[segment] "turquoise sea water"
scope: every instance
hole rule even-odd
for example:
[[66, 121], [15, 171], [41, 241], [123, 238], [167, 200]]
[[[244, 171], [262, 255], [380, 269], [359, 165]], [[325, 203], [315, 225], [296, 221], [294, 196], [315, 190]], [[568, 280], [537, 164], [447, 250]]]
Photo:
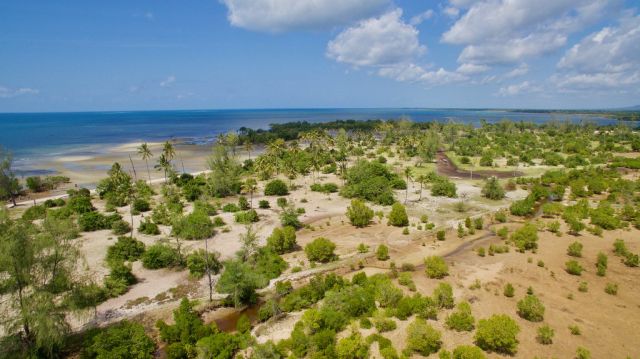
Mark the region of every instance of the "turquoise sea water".
[[219, 133], [237, 129], [241, 127], [258, 128], [268, 128], [269, 124], [296, 121], [318, 122], [336, 120], [395, 119], [405, 117], [417, 122], [432, 121], [454, 121], [477, 124], [482, 119], [492, 122], [508, 119], [518, 121], [529, 121], [539, 123], [553, 120], [574, 122], [591, 121], [600, 124], [616, 124], [616, 120], [582, 115], [563, 115], [543, 113], [529, 113], [492, 110], [437, 109], [268, 109], [264, 110], [204, 110], [170, 111], [40, 113], [0, 114], [0, 145], [13, 152], [18, 170], [26, 171], [51, 157], [66, 155], [91, 155], [110, 145], [143, 141], [162, 141], [173, 138], [202, 143], [210, 142]]

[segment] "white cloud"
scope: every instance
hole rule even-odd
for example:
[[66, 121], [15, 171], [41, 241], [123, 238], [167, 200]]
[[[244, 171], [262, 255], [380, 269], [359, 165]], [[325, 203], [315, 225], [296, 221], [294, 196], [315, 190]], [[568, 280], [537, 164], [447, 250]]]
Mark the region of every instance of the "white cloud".
[[456, 7], [450, 6], [452, 7], [446, 7], [443, 9], [443, 13], [448, 16], [452, 18], [456, 18], [459, 16], [460, 12], [460, 10]]
[[517, 67], [510, 71], [503, 76], [506, 78], [512, 78], [519, 77], [525, 75], [529, 72], [529, 68], [527, 64], [526, 63], [522, 63]]
[[222, 0], [228, 9], [228, 19], [232, 25], [250, 30], [270, 32], [283, 32], [288, 30], [330, 28], [336, 26], [349, 24], [355, 21], [369, 17], [377, 14], [389, 4], [389, 0]]
[[515, 96], [527, 93], [532, 93], [541, 92], [542, 88], [528, 81], [523, 82], [518, 84], [514, 84], [502, 87], [500, 89], [498, 93], [501, 96]]
[[459, 73], [465, 74], [469, 75], [482, 73], [487, 71], [491, 68], [490, 67], [485, 65], [481, 65], [468, 63], [463, 63], [465, 64], [460, 65], [456, 71]]
[[160, 86], [163, 87], [168, 87], [172, 85], [176, 80], [176, 78], [174, 75], [170, 75], [164, 80], [160, 82]]
[[403, 22], [401, 18], [402, 10], [396, 9], [376, 18], [364, 20], [340, 33], [334, 40], [330, 41], [327, 47], [327, 56], [339, 62], [345, 63], [356, 66], [386, 66], [410, 62], [427, 51], [426, 47], [420, 44], [418, 37], [419, 32], [416, 28]]
[[587, 36], [568, 50], [558, 63], [558, 68], [561, 73], [556, 75], [551, 79], [561, 88], [587, 89], [596, 88], [612, 88], [633, 85], [640, 83], [640, 15], [628, 15], [620, 19], [618, 27], [606, 27]]
[[468, 9], [452, 27], [442, 35], [442, 42], [466, 46], [457, 60], [462, 63], [493, 64], [515, 63], [555, 51], [566, 45], [568, 36], [603, 17], [619, 4], [620, 0], [496, 0], [461, 1], [461, 5], [468, 5]]
[[426, 11], [412, 17], [409, 22], [412, 26], [416, 26], [420, 24], [426, 20], [431, 19], [435, 13], [432, 9], [430, 9]]
[[468, 77], [457, 72], [448, 71], [442, 68], [435, 71], [428, 71], [418, 65], [412, 64], [401, 64], [396, 66], [384, 67], [377, 72], [381, 76], [394, 79], [394, 80], [404, 82], [417, 82], [429, 85], [442, 85], [451, 83], [460, 82], [468, 80]]
[[0, 87], [0, 98], [11, 98], [20, 96], [25, 95], [35, 95], [39, 93], [39, 90], [30, 88], [22, 88], [12, 89], [7, 87], [1, 86]]

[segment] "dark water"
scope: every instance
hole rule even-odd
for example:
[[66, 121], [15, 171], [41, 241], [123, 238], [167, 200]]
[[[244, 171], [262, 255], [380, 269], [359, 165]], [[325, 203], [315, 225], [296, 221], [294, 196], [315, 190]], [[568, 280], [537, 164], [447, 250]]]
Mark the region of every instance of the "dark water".
[[296, 121], [320, 122], [335, 120], [397, 119], [403, 117], [417, 122], [454, 120], [460, 122], [477, 124], [482, 118], [491, 123], [505, 119], [540, 123], [553, 120], [574, 122], [589, 121], [601, 124], [614, 124], [618, 121], [599, 117], [580, 115], [566, 115], [487, 110], [439, 109], [275, 109], [271, 110], [208, 110], [117, 112], [0, 114], [0, 145], [12, 151], [16, 160], [16, 167], [23, 170], [31, 170], [36, 165], [52, 157], [64, 155], [96, 155], [110, 145], [144, 141], [162, 141], [172, 138], [187, 139], [196, 143], [206, 143], [212, 141], [218, 133], [236, 130], [241, 127], [258, 128], [268, 128], [269, 124]]

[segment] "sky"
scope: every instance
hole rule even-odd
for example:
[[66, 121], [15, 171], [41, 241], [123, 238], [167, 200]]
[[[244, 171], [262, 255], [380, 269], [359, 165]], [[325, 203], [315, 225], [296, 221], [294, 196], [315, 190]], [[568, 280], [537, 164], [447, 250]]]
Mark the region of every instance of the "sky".
[[640, 3], [635, 0], [215, 0], [120, 0], [98, 1], [74, 0], [1, 0], [0, 5], [0, 112], [93, 111], [200, 109], [366, 107], [483, 108], [616, 108], [640, 105]]

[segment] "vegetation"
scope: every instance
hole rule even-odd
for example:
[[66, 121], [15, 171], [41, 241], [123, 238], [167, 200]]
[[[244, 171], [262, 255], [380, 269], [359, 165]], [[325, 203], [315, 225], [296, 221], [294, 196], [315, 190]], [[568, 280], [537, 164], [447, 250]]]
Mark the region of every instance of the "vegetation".
[[448, 275], [448, 266], [442, 257], [436, 256], [430, 256], [425, 258], [424, 262], [425, 264], [425, 272], [429, 278], [434, 278], [438, 279], [443, 278]]
[[494, 315], [487, 319], [481, 319], [478, 323], [476, 333], [474, 338], [476, 345], [486, 351], [491, 351], [499, 353], [512, 355], [517, 353], [517, 347], [519, 342], [517, 337], [520, 330], [519, 326], [513, 319], [506, 315]]
[[321, 237], [315, 239], [311, 242], [306, 245], [304, 249], [308, 259], [312, 262], [320, 262], [324, 263], [332, 261], [338, 258], [334, 252], [336, 245], [328, 239]]
[[408, 226], [409, 222], [408, 217], [406, 211], [405, 206], [397, 202], [393, 204], [390, 214], [389, 212], [389, 219], [388, 223], [393, 226], [400, 227]]
[[347, 209], [347, 216], [353, 226], [361, 228], [367, 226], [370, 222], [374, 216], [374, 211], [370, 208], [363, 202], [357, 199], [353, 199], [350, 206]]
[[358, 198], [374, 202], [378, 204], [387, 205], [392, 205], [395, 201], [392, 189], [406, 189], [406, 183], [397, 175], [389, 170], [385, 165], [378, 162], [370, 162], [361, 160], [349, 169], [345, 177], [345, 185], [340, 192], [343, 197], [350, 198]]
[[517, 303], [518, 315], [522, 318], [534, 322], [541, 322], [544, 318], [545, 308], [536, 295], [527, 295], [521, 300]]

